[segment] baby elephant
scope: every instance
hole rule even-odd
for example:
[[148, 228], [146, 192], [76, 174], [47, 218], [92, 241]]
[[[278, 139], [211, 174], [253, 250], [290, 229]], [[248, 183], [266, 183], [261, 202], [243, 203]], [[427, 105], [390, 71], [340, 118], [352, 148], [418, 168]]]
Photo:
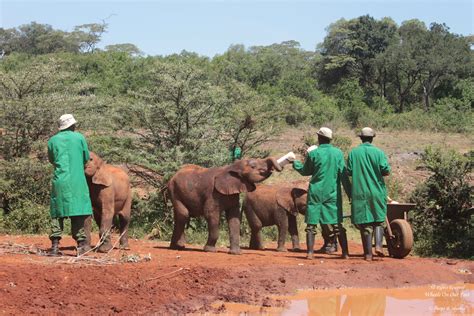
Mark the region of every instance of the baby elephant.
[[277, 225], [279, 234], [277, 251], [286, 251], [285, 244], [287, 229], [291, 236], [293, 250], [297, 252], [300, 248], [297, 227], [296, 217], [298, 213], [305, 214], [306, 210], [307, 196], [307, 184], [303, 185], [294, 185], [277, 186], [265, 185], [258, 185], [255, 191], [247, 193], [243, 202], [242, 211], [246, 213], [247, 220], [251, 229], [251, 238], [249, 248], [251, 249], [264, 250], [260, 232], [261, 228], [266, 226]]
[[103, 242], [98, 249], [99, 252], [108, 252], [112, 247], [110, 236], [110, 232], [114, 216], [118, 214], [120, 226], [120, 247], [124, 249], [129, 249], [128, 240], [128, 229], [130, 221], [132, 193], [128, 174], [120, 167], [107, 164], [99, 157], [94, 153], [90, 151], [90, 159], [85, 167], [85, 174], [89, 188], [90, 196], [93, 208], [94, 218], [100, 229], [99, 233]]

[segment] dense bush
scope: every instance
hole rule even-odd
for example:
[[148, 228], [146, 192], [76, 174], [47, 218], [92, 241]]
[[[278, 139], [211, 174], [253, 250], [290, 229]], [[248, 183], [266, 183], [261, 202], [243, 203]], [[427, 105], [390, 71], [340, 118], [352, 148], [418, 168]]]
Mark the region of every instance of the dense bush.
[[3, 206], [4, 210], [1, 221], [0, 229], [11, 232], [36, 233], [43, 233], [49, 231], [49, 199], [50, 183], [52, 168], [46, 163], [30, 159], [23, 158], [10, 162], [5, 161], [1, 162], [0, 175], [0, 191], [3, 195]]
[[425, 256], [440, 256], [473, 258], [474, 251], [473, 224], [471, 219], [472, 195], [472, 189], [469, 183], [469, 179], [473, 164], [472, 156], [467, 158], [451, 150], [444, 148], [427, 148], [422, 157], [422, 166], [432, 173], [430, 177], [413, 192], [411, 200], [417, 204], [412, 220], [415, 236], [415, 249], [418, 254]]

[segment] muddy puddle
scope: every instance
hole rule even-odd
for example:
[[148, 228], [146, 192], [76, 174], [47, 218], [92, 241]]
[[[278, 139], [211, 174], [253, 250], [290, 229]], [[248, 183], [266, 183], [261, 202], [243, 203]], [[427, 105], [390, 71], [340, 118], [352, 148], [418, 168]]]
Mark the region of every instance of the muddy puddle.
[[225, 315], [280, 315], [284, 316], [307, 315], [342, 316], [346, 315], [357, 316], [386, 315], [474, 315], [474, 284], [455, 284], [453, 285], [433, 285], [421, 287], [388, 289], [359, 289], [315, 290], [303, 290], [292, 296], [273, 297], [274, 299], [290, 301], [283, 307], [264, 307], [241, 304], [216, 302], [212, 305]]

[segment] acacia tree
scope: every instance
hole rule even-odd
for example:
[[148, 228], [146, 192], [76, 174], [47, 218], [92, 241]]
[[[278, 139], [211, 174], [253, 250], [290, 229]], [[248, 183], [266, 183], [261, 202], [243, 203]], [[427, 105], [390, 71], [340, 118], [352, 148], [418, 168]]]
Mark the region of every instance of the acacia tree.
[[[148, 64], [148, 69], [141, 88], [129, 92], [130, 104], [124, 104], [119, 110], [118, 120], [119, 124], [138, 136], [138, 140], [141, 145], [142, 156], [152, 164], [148, 166], [156, 171], [173, 172], [181, 165], [187, 163], [197, 163], [205, 165], [220, 164], [226, 155], [226, 148], [221, 143], [221, 134], [222, 128], [219, 124], [218, 116], [226, 102], [225, 94], [222, 89], [210, 83], [204, 71], [193, 65], [182, 61], [165, 62], [156, 58], [152, 63]], [[213, 162], [210, 154], [213, 150], [217, 154]]]
[[1, 143], [3, 157], [7, 160], [26, 156], [31, 152], [34, 142], [45, 139], [50, 136], [56, 125], [55, 120], [57, 106], [61, 101], [63, 96], [57, 92], [62, 90], [60, 82], [66, 75], [59, 71], [59, 66], [55, 60], [50, 60], [46, 63], [36, 61], [18, 70], [10, 70], [0, 69], [0, 89], [1, 117], [3, 132]]
[[118, 52], [125, 53], [131, 56], [138, 56], [143, 54], [143, 53], [136, 45], [129, 43], [123, 43], [121, 44], [117, 44], [104, 46], [106, 51], [114, 52]]
[[270, 108], [270, 102], [265, 96], [259, 95], [246, 85], [235, 81], [230, 81], [224, 87], [226, 93], [227, 103], [223, 111], [220, 115], [220, 119], [223, 130], [223, 140], [226, 144], [237, 145], [242, 148], [242, 154], [252, 156], [265, 154], [257, 151], [258, 147], [269, 140], [273, 136], [278, 126], [277, 119], [283, 115], [280, 110]]
[[104, 23], [92, 23], [80, 25], [75, 27], [73, 32], [71, 33], [79, 44], [80, 51], [93, 53], [96, 49], [97, 44], [100, 42], [102, 36], [107, 30], [108, 24]]

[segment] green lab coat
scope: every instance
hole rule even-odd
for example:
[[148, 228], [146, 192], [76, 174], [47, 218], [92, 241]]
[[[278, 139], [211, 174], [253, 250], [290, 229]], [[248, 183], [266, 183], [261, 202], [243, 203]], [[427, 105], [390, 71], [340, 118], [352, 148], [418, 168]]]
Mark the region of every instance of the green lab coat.
[[240, 147], [236, 147], [232, 150], [231, 151], [231, 160], [233, 163], [233, 161], [241, 159], [241, 149]]
[[51, 218], [57, 218], [92, 214], [92, 207], [87, 184], [84, 172], [84, 167], [89, 158], [89, 153], [86, 141], [83, 135], [77, 132], [68, 130], [61, 131], [49, 139], [48, 144], [48, 155], [49, 161], [54, 165], [54, 172], [52, 181], [52, 185], [50, 205]]
[[322, 144], [316, 149], [310, 152], [307, 157], [304, 164], [297, 160], [294, 161], [293, 168], [303, 176], [307, 176], [311, 175], [307, 198], [307, 209], [305, 218], [305, 222], [310, 225], [323, 224], [336, 224], [341, 223], [343, 219], [341, 183], [342, 180], [345, 190], [350, 193], [350, 185], [346, 171], [343, 154], [339, 149], [329, 144]]
[[353, 149], [350, 153], [348, 158], [347, 169], [350, 176], [352, 176], [352, 203], [351, 208], [353, 224], [363, 224], [377, 222], [384, 222], [387, 210], [387, 193], [385, 183], [383, 177], [390, 173], [390, 168], [385, 153], [370, 143], [366, 142]]

